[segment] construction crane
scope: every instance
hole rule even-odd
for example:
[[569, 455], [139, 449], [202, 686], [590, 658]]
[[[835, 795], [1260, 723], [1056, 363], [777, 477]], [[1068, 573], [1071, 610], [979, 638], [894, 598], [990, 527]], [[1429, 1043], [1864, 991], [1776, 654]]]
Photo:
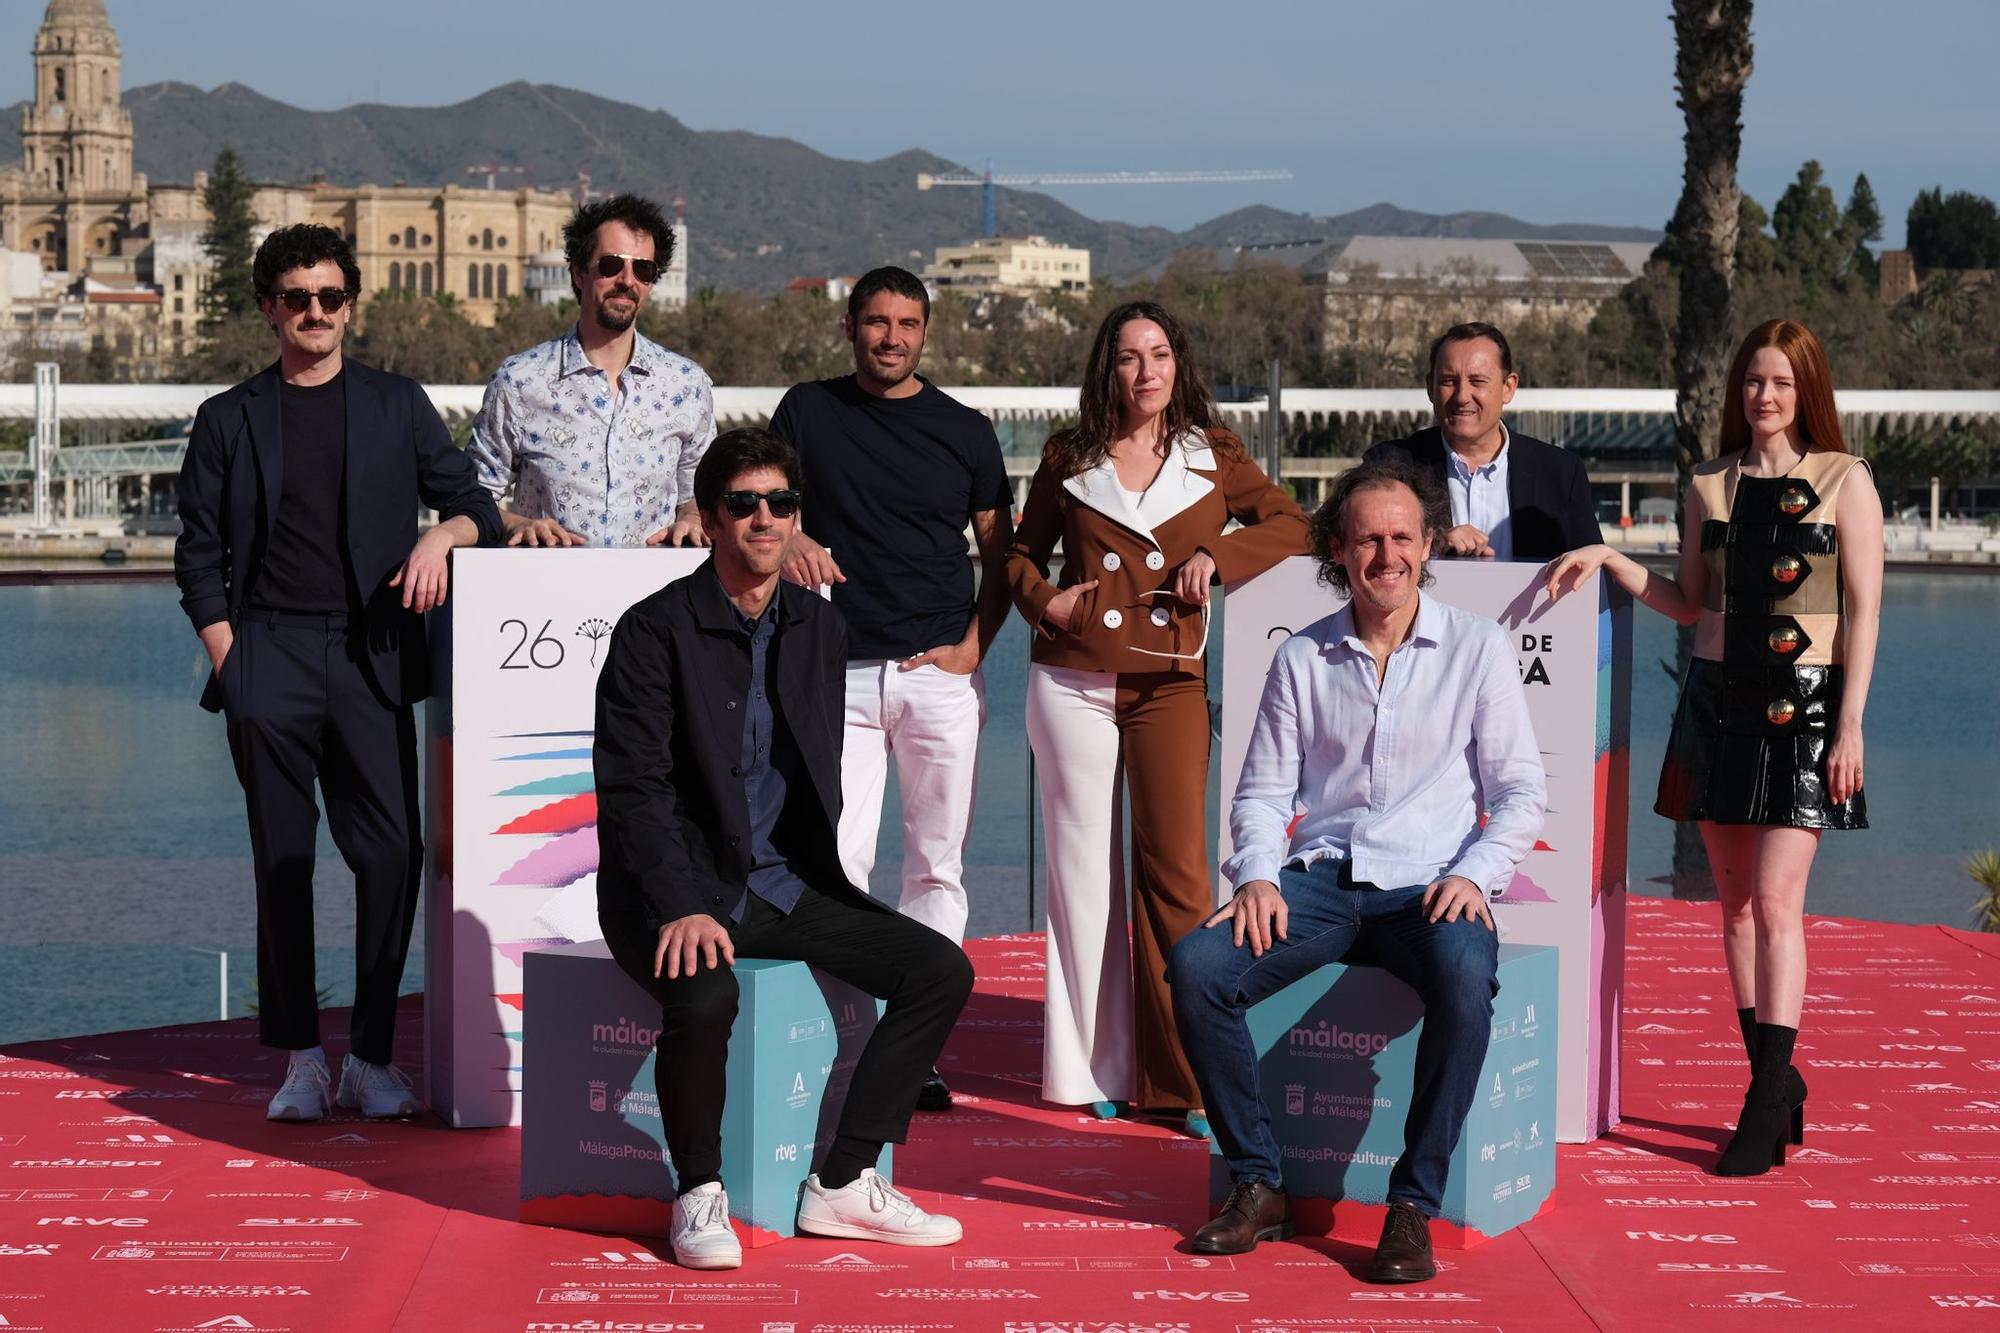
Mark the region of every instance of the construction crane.
[[492, 162], [469, 165], [466, 169], [466, 174], [475, 176], [483, 174], [486, 178], [486, 189], [496, 190], [498, 177], [504, 174], [519, 175], [525, 173], [526, 168], [518, 165], [504, 165]]
[[997, 236], [994, 186], [1163, 185], [1291, 180], [1294, 174], [1288, 169], [1255, 169], [1203, 171], [1028, 172], [995, 175], [990, 159], [984, 174], [961, 170], [939, 174], [919, 173], [915, 181], [918, 191], [947, 186], [980, 186], [983, 194], [984, 237]]

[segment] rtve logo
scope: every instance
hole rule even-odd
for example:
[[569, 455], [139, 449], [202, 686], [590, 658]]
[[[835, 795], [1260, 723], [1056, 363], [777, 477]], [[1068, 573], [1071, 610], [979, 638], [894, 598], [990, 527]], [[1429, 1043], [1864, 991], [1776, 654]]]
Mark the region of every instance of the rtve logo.
[[1725, 1233], [1670, 1233], [1647, 1230], [1643, 1231], [1628, 1231], [1624, 1234], [1628, 1240], [1648, 1240], [1665, 1243], [1733, 1245], [1739, 1242], [1735, 1236]]
[[1153, 1289], [1149, 1290], [1136, 1290], [1131, 1293], [1131, 1299], [1138, 1301], [1149, 1300], [1224, 1303], [1246, 1303], [1249, 1299], [1248, 1292], [1232, 1291], [1204, 1291], [1194, 1292]]
[[139, 1217], [113, 1217], [63, 1216], [59, 1217], [45, 1217], [38, 1219], [36, 1226], [137, 1228], [148, 1225], [148, 1219]]

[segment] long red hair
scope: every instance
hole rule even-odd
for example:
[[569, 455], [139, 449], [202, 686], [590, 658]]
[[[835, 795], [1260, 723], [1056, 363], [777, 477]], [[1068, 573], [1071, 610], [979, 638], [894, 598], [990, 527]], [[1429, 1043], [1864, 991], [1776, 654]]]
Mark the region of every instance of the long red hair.
[[1778, 349], [1791, 364], [1798, 401], [1794, 431], [1805, 448], [1848, 453], [1840, 429], [1829, 364], [1821, 342], [1805, 324], [1778, 318], [1757, 326], [1745, 337], [1730, 367], [1721, 431], [1721, 454], [1745, 451], [1750, 443], [1750, 432], [1743, 402], [1743, 387], [1749, 363], [1756, 352], [1766, 347]]

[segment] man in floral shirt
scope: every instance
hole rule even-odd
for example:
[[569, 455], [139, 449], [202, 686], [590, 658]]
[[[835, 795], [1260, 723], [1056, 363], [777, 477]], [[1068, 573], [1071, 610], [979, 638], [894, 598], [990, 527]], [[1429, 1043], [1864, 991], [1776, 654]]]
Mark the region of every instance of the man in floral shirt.
[[628, 193], [583, 205], [564, 228], [565, 253], [580, 304], [579, 323], [562, 335], [503, 361], [488, 388], [468, 448], [482, 483], [497, 501], [511, 494], [511, 505], [502, 511], [510, 545], [627, 547], [643, 545], [706, 545], [691, 491], [695, 467], [716, 433], [710, 378], [697, 364], [640, 336], [635, 323], [652, 285], [672, 256], [673, 233], [656, 204]]

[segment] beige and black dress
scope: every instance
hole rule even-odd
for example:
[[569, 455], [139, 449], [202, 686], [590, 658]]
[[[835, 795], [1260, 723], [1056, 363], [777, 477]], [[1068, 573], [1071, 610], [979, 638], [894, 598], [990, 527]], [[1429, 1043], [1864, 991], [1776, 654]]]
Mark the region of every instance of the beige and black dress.
[[1835, 513], [1842, 484], [1871, 485], [1864, 461], [1851, 454], [1814, 449], [1782, 477], [1743, 476], [1740, 453], [1701, 465], [1691, 483], [1702, 499], [1705, 519], [1698, 537], [1708, 570], [1704, 601], [1658, 787], [1655, 812], [1675, 820], [1829, 829], [1867, 827], [1864, 793], [1835, 804], [1828, 796], [1827, 760], [1841, 707], [1845, 621]]

